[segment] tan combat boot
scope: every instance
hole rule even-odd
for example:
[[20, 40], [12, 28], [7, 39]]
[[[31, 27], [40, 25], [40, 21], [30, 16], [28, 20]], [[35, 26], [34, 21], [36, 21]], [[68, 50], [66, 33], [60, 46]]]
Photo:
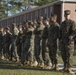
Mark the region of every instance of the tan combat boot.
[[30, 65], [29, 66], [33, 67], [33, 62], [30, 61]]
[[30, 64], [30, 61], [27, 61], [27, 66], [31, 65]]
[[58, 64], [55, 64], [55, 70], [58, 71], [59, 71]]
[[69, 67], [67, 70], [68, 73], [72, 73], [73, 71], [72, 72], [72, 67]]
[[19, 62], [19, 57], [18, 59], [17, 57], [15, 62]]
[[51, 68], [51, 70], [54, 70], [55, 68], [55, 64], [53, 64]]
[[39, 64], [38, 62], [37, 67], [40, 67], [40, 63]]
[[5, 59], [4, 58], [3, 54], [1, 57], [1, 60]]
[[43, 68], [44, 67], [44, 63], [40, 63], [40, 67]]
[[38, 62], [36, 61], [33, 62], [33, 67], [36, 67], [38, 64]]
[[47, 70], [51, 69], [51, 66], [47, 65], [46, 65], [42, 68], [45, 69], [49, 69]]
[[12, 57], [11, 61], [13, 61], [13, 62], [17, 60], [13, 57]]

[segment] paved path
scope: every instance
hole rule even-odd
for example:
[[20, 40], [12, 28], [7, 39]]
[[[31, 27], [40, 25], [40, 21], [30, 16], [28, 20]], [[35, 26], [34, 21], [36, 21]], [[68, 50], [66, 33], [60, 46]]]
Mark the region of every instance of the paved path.
[[[63, 64], [59, 64], [58, 67], [59, 65], [59, 69], [63, 69], [64, 65], [63, 67]], [[76, 66], [73, 66], [72, 69], [75, 70], [76, 70]], [[75, 72], [70, 73], [73, 75], [76, 75]]]

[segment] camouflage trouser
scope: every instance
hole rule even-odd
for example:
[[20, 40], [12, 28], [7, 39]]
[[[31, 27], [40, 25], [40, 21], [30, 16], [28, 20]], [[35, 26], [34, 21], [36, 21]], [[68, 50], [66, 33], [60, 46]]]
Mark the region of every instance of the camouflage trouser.
[[3, 53], [3, 47], [1, 43], [0, 45], [0, 54], [2, 57]]
[[49, 54], [51, 61], [52, 64], [58, 64], [57, 55], [57, 42], [52, 42], [54, 43], [50, 43], [49, 46]]
[[49, 51], [49, 49], [46, 45], [47, 40], [46, 39], [42, 39], [42, 55], [44, 62], [44, 64], [49, 66], [50, 64]]
[[28, 61], [32, 61], [33, 63], [34, 59], [34, 46], [32, 44], [29, 48], [28, 55]]
[[17, 51], [16, 40], [16, 39], [12, 41], [11, 48], [11, 57], [19, 58]]
[[42, 40], [38, 39], [40, 40], [36, 39], [35, 42], [35, 57], [38, 63], [43, 63], [42, 54]]
[[28, 60], [27, 58], [29, 46], [26, 46], [25, 48], [25, 43], [23, 43], [22, 46], [21, 58], [21, 62], [23, 63]]
[[60, 43], [60, 47], [62, 59], [64, 63], [64, 67], [72, 67], [73, 63], [72, 57], [74, 52], [74, 42], [70, 43], [72, 44], [67, 44], [65, 41], [65, 43], [61, 41]]
[[3, 53], [5, 57], [9, 57], [10, 56], [11, 44], [7, 43], [6, 42], [3, 46]]
[[21, 55], [22, 47], [22, 43], [19, 43], [17, 47], [18, 51], [18, 55], [21, 60]]
[[21, 62], [29, 61], [33, 61], [34, 60], [33, 56], [34, 58], [34, 43], [33, 42], [34, 40], [30, 42], [32, 42], [31, 45], [29, 41], [31, 40], [27, 39], [26, 40], [28, 41], [24, 41], [26, 42], [22, 44], [22, 49], [21, 58]]

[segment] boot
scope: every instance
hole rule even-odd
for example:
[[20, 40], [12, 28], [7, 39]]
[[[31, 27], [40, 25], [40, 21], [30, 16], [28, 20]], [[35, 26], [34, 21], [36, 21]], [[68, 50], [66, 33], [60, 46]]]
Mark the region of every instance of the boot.
[[58, 64], [55, 64], [55, 70], [58, 71], [59, 71]]
[[15, 62], [13, 61], [15, 61], [17, 60], [13, 57], [12, 56], [11, 61]]
[[4, 58], [3, 54], [1, 57], [1, 60], [5, 59]]
[[51, 68], [51, 66], [47, 65], [46, 65], [42, 68], [45, 69], [50, 70]]
[[55, 64], [53, 64], [51, 68], [51, 70], [55, 69]]
[[68, 73], [72, 73], [73, 71], [72, 72], [72, 67], [69, 67], [67, 70]]
[[19, 62], [19, 58], [17, 58], [16, 57], [15, 62]]
[[36, 67], [38, 64], [38, 62], [36, 61], [33, 62], [33, 67]]
[[39, 64], [38, 62], [37, 67], [40, 67], [40, 63]]
[[63, 70], [66, 71], [69, 69], [66, 67], [64, 67]]
[[21, 61], [20, 64], [17, 66], [24, 66], [24, 65]]
[[30, 61], [27, 61], [27, 66], [31, 65], [30, 64]]
[[30, 61], [30, 65], [29, 66], [33, 67], [33, 63], [34, 62]]
[[44, 67], [44, 63], [40, 63], [40, 67], [43, 68]]

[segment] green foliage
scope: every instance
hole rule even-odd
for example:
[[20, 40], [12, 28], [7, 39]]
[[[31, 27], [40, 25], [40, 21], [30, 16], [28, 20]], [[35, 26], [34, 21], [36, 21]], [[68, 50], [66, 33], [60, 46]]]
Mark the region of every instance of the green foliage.
[[[36, 4], [34, 5], [42, 6], [40, 5], [46, 4], [52, 1], [53, 0], [39, 0], [37, 3], [37, 0], [0, 0], [0, 20], [4, 18], [6, 18], [10, 15], [15, 15], [13, 14], [19, 13], [26, 10], [26, 6], [29, 6], [30, 3], [28, 2], [32, 1]], [[11, 14], [8, 13], [9, 11], [10, 13]]]
[[52, 2], [54, 0], [39, 0], [39, 2], [36, 2], [35, 0], [35, 5], [41, 6], [42, 5]]

